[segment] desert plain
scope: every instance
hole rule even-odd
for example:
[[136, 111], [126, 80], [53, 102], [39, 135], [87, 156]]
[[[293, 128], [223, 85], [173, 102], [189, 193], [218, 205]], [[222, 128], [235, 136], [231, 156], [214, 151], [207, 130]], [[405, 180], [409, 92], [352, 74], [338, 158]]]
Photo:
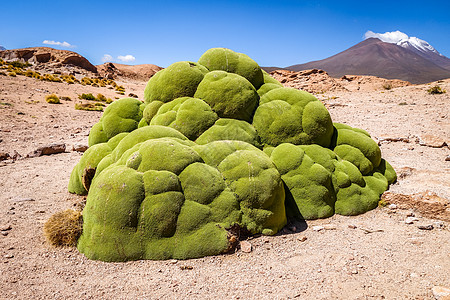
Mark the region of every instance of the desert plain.
[[[86, 197], [69, 194], [67, 189], [70, 173], [82, 155], [76, 145], [87, 145], [89, 130], [101, 117], [102, 112], [75, 110], [75, 104], [82, 93], [102, 94], [110, 98], [123, 97], [107, 87], [98, 87], [42, 81], [24, 76], [0, 76], [0, 152], [8, 154], [7, 159], [0, 161], [0, 299], [439, 299], [445, 299], [443, 290], [450, 286], [450, 79], [419, 85], [362, 76], [332, 79], [323, 74], [311, 73], [297, 78], [281, 74], [272, 74], [285, 85], [301, 88], [311, 92], [327, 106], [333, 120], [367, 130], [380, 145], [383, 157], [396, 169], [398, 180], [383, 196], [382, 206], [362, 215], [350, 217], [336, 215], [328, 219], [290, 223], [276, 236], [248, 237], [234, 253], [188, 260], [150, 261], [134, 261], [123, 263], [110, 263], [89, 260], [75, 248], [56, 248], [47, 242], [43, 234], [43, 224], [53, 213], [70, 208], [77, 209], [83, 206]], [[142, 100], [146, 81], [121, 76], [116, 82], [126, 88], [126, 95], [133, 92]], [[37, 148], [51, 144], [64, 144], [66, 151], [51, 155], [31, 155]], [[71, 98], [59, 104], [46, 103], [44, 97], [52, 93]], [[426, 90], [437, 84], [448, 93], [433, 95]]]

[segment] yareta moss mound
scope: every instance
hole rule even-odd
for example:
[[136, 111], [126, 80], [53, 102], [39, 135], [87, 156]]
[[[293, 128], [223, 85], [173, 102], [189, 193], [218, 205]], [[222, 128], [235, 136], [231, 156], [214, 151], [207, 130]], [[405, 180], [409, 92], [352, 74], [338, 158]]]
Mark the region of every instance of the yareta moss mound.
[[109, 106], [98, 123], [91, 129], [89, 140], [90, 146], [72, 172], [69, 184], [69, 192], [88, 195], [83, 215], [83, 230], [77, 248], [89, 258], [107, 261], [121, 261], [141, 259], [184, 259], [224, 253], [235, 246], [237, 230], [242, 229], [251, 234], [275, 234], [285, 225], [288, 217], [303, 219], [326, 218], [334, 214], [357, 215], [377, 207], [381, 194], [396, 180], [396, 173], [390, 164], [382, 158], [380, 148], [365, 130], [333, 122], [325, 106], [316, 98], [307, 92], [285, 87], [265, 72], [249, 56], [222, 48], [212, 48], [201, 56], [198, 63], [185, 61], [174, 63], [151, 78], [145, 89], [145, 104], [135, 99], [120, 99]]
[[[274, 234], [285, 225], [284, 190], [280, 175], [271, 160], [260, 150], [242, 142], [231, 145], [224, 141], [211, 143], [205, 146], [190, 147], [173, 138], [161, 138], [150, 140], [137, 144], [123, 154], [119, 161], [110, 165], [95, 177], [91, 185], [83, 215], [84, 222], [83, 233], [77, 246], [87, 257], [107, 261], [120, 261], [140, 259], [166, 259], [171, 258], [182, 259], [199, 257], [225, 252], [230, 246], [226, 229], [235, 224], [240, 224], [253, 233]], [[215, 152], [213, 148], [228, 149], [227, 153], [221, 152], [221, 156], [215, 155], [214, 164], [207, 164], [202, 156], [208, 159], [208, 153]]]

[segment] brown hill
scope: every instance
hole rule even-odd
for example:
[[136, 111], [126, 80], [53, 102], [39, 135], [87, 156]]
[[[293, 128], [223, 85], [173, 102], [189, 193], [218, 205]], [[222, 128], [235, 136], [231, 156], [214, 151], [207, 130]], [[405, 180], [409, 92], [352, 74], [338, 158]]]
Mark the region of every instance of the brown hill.
[[332, 78], [325, 70], [313, 69], [312, 70], [308, 70], [296, 72], [287, 70], [277, 70], [270, 72], [270, 75], [279, 81], [285, 86], [303, 90], [315, 94], [319, 93], [339, 91], [369, 91], [389, 89], [411, 85], [409, 82], [395, 79], [391, 80], [372, 76], [346, 75], [340, 78]]
[[39, 65], [44, 64], [49, 67], [56, 68], [64, 66], [74, 66], [92, 72], [97, 73], [97, 68], [93, 65], [85, 58], [76, 52], [65, 50], [60, 50], [47, 47], [30, 47], [32, 48], [27, 48], [8, 50], [4, 50], [0, 52], [0, 58], [8, 61], [19, 60], [30, 63], [33, 65]]
[[164, 68], [151, 64], [131, 65], [127, 65], [121, 64], [108, 62], [101, 65], [97, 65], [97, 69], [100, 76], [111, 79], [117, 78], [118, 76], [138, 80], [146, 81], [151, 77], [157, 72]]
[[370, 38], [342, 52], [323, 60], [315, 61], [303, 64], [294, 65], [284, 69], [295, 71], [300, 71], [310, 69], [323, 69], [333, 77], [340, 77], [348, 74], [361, 75], [370, 75], [390, 79], [399, 79], [408, 81], [414, 83], [426, 83], [446, 78], [450, 78], [450, 70], [444, 68], [408, 49], [402, 47], [395, 44], [387, 43], [375, 38]]

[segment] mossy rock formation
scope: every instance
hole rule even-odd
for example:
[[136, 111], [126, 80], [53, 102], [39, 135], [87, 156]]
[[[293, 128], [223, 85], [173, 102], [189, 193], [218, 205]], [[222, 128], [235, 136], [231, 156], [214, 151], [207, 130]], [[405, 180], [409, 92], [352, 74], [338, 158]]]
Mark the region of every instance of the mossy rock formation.
[[72, 172], [69, 185], [69, 192], [88, 195], [83, 214], [83, 230], [77, 246], [88, 258], [106, 261], [122, 261], [142, 259], [187, 259], [223, 253], [232, 249], [236, 239], [231, 232], [239, 227], [252, 234], [274, 235], [285, 225], [288, 217], [306, 219], [326, 218], [336, 213], [344, 215], [358, 215], [376, 207], [381, 195], [396, 178], [395, 170], [382, 158], [379, 147], [364, 130], [332, 122], [330, 115], [322, 103], [309, 93], [284, 87], [259, 67], [257, 63], [246, 55], [222, 48], [212, 48], [202, 55], [198, 62], [178, 62], [159, 72], [150, 79], [145, 89], [145, 103], [133, 98], [117, 100], [107, 108], [99, 122], [90, 130], [89, 147]]

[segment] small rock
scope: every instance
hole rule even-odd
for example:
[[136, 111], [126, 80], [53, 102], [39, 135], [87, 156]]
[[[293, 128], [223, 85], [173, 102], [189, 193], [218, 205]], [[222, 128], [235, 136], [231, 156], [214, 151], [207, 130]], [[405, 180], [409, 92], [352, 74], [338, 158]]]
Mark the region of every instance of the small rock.
[[324, 226], [313, 226], [313, 231], [320, 231], [324, 229]]
[[188, 265], [187, 265], [180, 266], [180, 269], [183, 270], [192, 270], [193, 268], [193, 267]]
[[435, 221], [434, 223], [434, 227], [438, 229], [443, 229], [445, 227], [443, 222], [441, 221]]
[[14, 201], [12, 202], [17, 202], [15, 203], [22, 202], [31, 202], [36, 201], [32, 198], [16, 198], [12, 200]]
[[1, 234], [4, 236], [6, 236], [10, 233], [6, 231], [5, 231], [1, 231]]
[[450, 161], [450, 155], [448, 155], [445, 159], [445, 161]]
[[442, 286], [435, 286], [432, 288], [432, 292], [435, 298], [435, 299], [439, 300], [439, 299], [443, 298], [447, 299], [447, 297], [450, 297], [450, 288]]
[[297, 239], [301, 242], [303, 242], [307, 240], [307, 237], [306, 236], [302, 236]]
[[10, 155], [8, 153], [4, 152], [0, 152], [0, 161], [6, 160], [10, 158]]
[[408, 217], [415, 217], [415, 214], [413, 212], [409, 212], [405, 215]]
[[427, 224], [429, 225], [418, 225], [417, 228], [423, 230], [433, 230], [434, 228], [435, 227], [431, 224]]
[[352, 270], [352, 272], [350, 273], [354, 274], [358, 274], [358, 270]]
[[12, 228], [10, 224], [5, 224], [0, 226], [0, 231], [8, 231], [12, 229]]
[[21, 158], [22, 157], [15, 149], [12, 154], [12, 155], [9, 156], [14, 160], [17, 160]]
[[322, 227], [326, 230], [336, 230], [336, 226], [333, 224], [326, 224]]
[[441, 148], [445, 146], [446, 145], [446, 141], [443, 139], [435, 136], [429, 135], [425, 135], [420, 139], [419, 144], [422, 146], [426, 146], [436, 148]]
[[353, 224], [349, 224], [348, 227], [352, 229], [356, 229], [357, 227], [357, 226]]
[[63, 143], [58, 144], [54, 143], [56, 144], [52, 144], [40, 147], [32, 152], [33, 153], [28, 154], [27, 157], [38, 157], [44, 155], [48, 155], [61, 153], [65, 152], [66, 148], [66, 145]]
[[88, 145], [76, 144], [72, 146], [72, 150], [75, 151], [81, 152], [85, 152], [89, 147]]
[[391, 204], [387, 207], [392, 210], [393, 210], [397, 209], [397, 205], [395, 204]]
[[4, 258], [10, 259], [15, 257], [13, 256], [15, 255], [10, 254], [6, 254], [5, 256], [4, 254]]
[[171, 264], [177, 264], [178, 262], [178, 260], [174, 259], [169, 262]]
[[420, 220], [414, 217], [408, 217], [405, 219], [405, 223], [408, 224], [412, 224], [417, 221]]
[[250, 243], [247, 241], [241, 241], [240, 243], [240, 247], [243, 252], [246, 253], [250, 253], [252, 251], [252, 247], [251, 243]]

